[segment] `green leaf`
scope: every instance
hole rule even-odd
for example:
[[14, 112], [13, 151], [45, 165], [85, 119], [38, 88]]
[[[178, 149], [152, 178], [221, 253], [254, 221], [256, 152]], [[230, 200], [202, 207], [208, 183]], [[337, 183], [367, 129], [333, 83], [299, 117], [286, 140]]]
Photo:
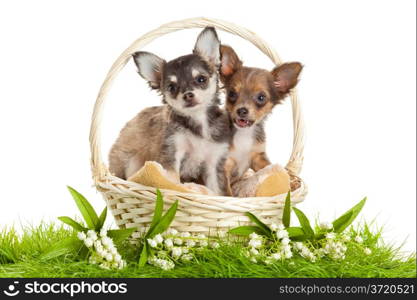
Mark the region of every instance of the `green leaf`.
[[131, 234], [137, 229], [135, 226], [134, 228], [120, 229], [115, 230], [111, 230], [107, 231], [107, 233], [108, 237], [112, 238], [115, 243], [118, 243], [122, 241], [131, 236]]
[[47, 260], [51, 259], [67, 254], [80, 252], [83, 246], [83, 242], [78, 239], [79, 238], [74, 237], [70, 237], [59, 242], [52, 246], [48, 249], [42, 254], [38, 257], [42, 260]]
[[83, 226], [71, 218], [70, 217], [62, 216], [57, 218], [59, 219], [59, 220], [68, 225], [74, 228], [75, 230], [83, 232], [87, 231], [88, 229]]
[[162, 216], [160, 220], [155, 227], [149, 230], [145, 237], [146, 238], [151, 238], [156, 235], [163, 232], [169, 227], [175, 216], [177, 210], [178, 204], [178, 199], [168, 210], [165, 214], [166, 215]]
[[291, 205], [291, 201], [290, 190], [287, 194], [283, 211], [283, 215], [282, 220], [283, 224], [287, 229], [290, 225]]
[[101, 214], [100, 215], [98, 223], [96, 227], [96, 231], [100, 231], [104, 225], [107, 215], [107, 205], [103, 210]]
[[310, 238], [314, 237], [314, 231], [312, 228], [308, 219], [302, 211], [294, 207], [293, 206], [293, 211], [294, 211], [296, 215], [305, 234], [308, 238]]
[[265, 224], [259, 220], [256, 216], [249, 212], [246, 212], [245, 215], [249, 217], [248, 218], [258, 226], [265, 236], [270, 237], [272, 238], [273, 236], [271, 229]]
[[159, 189], [156, 190], [157, 195], [154, 212], [153, 219], [152, 219], [149, 231], [153, 231], [153, 230], [160, 220], [162, 216], [163, 210], [163, 205], [164, 205], [163, 201], [163, 197]]
[[263, 235], [263, 231], [257, 226], [241, 226], [232, 229], [228, 231], [229, 233], [237, 235], [247, 236], [254, 232], [258, 234]]
[[98, 217], [96, 213], [91, 205], [84, 196], [79, 193], [74, 189], [68, 186], [68, 190], [69, 190], [79, 209], [89, 229], [90, 229], [94, 230], [96, 227], [99, 221]]
[[360, 212], [364, 206], [366, 202], [367, 198], [366, 197], [363, 199], [357, 204], [346, 212], [341, 216], [332, 222], [334, 231], [338, 233], [342, 232], [353, 222]]
[[147, 242], [145, 241], [139, 258], [138, 265], [140, 267], [146, 266], [145, 265], [148, 259], [147, 244]]
[[304, 230], [300, 227], [290, 227], [286, 228], [287, 231], [290, 239], [297, 237], [304, 236], [305, 234]]

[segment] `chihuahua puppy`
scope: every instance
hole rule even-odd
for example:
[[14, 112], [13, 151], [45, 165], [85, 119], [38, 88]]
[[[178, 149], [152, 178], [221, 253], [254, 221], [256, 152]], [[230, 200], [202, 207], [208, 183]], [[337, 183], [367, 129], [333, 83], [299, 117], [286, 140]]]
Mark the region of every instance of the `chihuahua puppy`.
[[264, 123], [267, 117], [275, 106], [281, 103], [285, 97], [289, 94], [290, 90], [295, 87], [298, 81], [298, 77], [302, 69], [302, 65], [298, 62], [286, 63], [276, 67], [272, 71], [256, 68], [245, 67], [233, 49], [229, 46], [221, 45], [221, 66], [220, 71], [221, 77], [226, 93], [226, 109], [228, 113], [232, 132], [231, 147], [226, 166], [227, 177], [231, 186], [240, 179], [249, 168], [256, 172], [271, 164], [265, 152], [265, 138]]
[[228, 187], [224, 171], [224, 164], [227, 158], [230, 135], [230, 128], [227, 113], [219, 108], [220, 101], [218, 95], [218, 69], [220, 65], [220, 42], [214, 28], [207, 27], [199, 35], [192, 54], [183, 56], [168, 62], [151, 53], [145, 52], [135, 52], [133, 57], [139, 73], [149, 84], [152, 89], [157, 89], [162, 96], [163, 106], [150, 107], [142, 111], [123, 128], [116, 142], [111, 150], [109, 158], [110, 171], [120, 178], [126, 179], [139, 170], [146, 161], [155, 161], [159, 163], [167, 170], [171, 180], [176, 182], [185, 181], [192, 181], [204, 184], [215, 193], [221, 195], [225, 194]]

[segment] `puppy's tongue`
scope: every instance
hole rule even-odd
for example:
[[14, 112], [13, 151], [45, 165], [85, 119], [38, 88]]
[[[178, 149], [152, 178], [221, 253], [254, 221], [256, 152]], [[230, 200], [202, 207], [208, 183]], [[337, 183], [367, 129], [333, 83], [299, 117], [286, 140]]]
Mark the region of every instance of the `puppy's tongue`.
[[237, 124], [241, 127], [245, 127], [249, 125], [249, 120], [241, 119], [237, 119]]

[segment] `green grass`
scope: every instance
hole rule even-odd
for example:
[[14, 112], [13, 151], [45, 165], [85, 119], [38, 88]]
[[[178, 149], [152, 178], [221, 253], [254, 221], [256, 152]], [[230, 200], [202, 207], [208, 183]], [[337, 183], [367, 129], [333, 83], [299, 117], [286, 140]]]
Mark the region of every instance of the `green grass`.
[[46, 261], [39, 258], [41, 254], [52, 245], [66, 237], [74, 235], [74, 232], [61, 226], [45, 224], [34, 227], [26, 227], [19, 236], [13, 228], [5, 229], [0, 232], [0, 277], [141, 277], [152, 278], [157, 277], [180, 278], [202, 277], [219, 278], [240, 278], [257, 277], [261, 278], [284, 277], [416, 277], [416, 261], [415, 254], [408, 256], [401, 255], [400, 249], [383, 243], [380, 231], [371, 232], [367, 225], [363, 225], [360, 230], [350, 229], [355, 234], [361, 234], [365, 241], [365, 246], [372, 250], [372, 254], [368, 256], [364, 255], [360, 245], [353, 243], [348, 244], [348, 249], [345, 260], [336, 262], [329, 259], [320, 259], [315, 264], [297, 256], [290, 260], [267, 265], [261, 263], [255, 264], [241, 254], [241, 245], [237, 242], [231, 243], [223, 242], [219, 249], [206, 249], [197, 255], [196, 259], [190, 262], [176, 266], [173, 270], [167, 271], [148, 265], [142, 268], [137, 268], [136, 264], [137, 256], [135, 247], [126, 243], [119, 247], [119, 251], [128, 262], [128, 266], [122, 270], [104, 270], [94, 265], [90, 265], [73, 255], [68, 255]]

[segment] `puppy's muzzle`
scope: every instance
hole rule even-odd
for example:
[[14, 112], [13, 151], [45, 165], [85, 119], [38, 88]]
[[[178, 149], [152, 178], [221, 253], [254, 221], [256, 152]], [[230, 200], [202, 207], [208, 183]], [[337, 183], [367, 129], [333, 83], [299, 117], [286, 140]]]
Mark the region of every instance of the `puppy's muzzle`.
[[197, 103], [195, 96], [193, 92], [187, 92], [183, 95], [183, 99], [185, 103], [184, 107], [192, 107], [196, 105]]
[[236, 112], [237, 114], [240, 118], [245, 118], [247, 117], [249, 112], [247, 108], [243, 107], [238, 109], [237, 110]]

